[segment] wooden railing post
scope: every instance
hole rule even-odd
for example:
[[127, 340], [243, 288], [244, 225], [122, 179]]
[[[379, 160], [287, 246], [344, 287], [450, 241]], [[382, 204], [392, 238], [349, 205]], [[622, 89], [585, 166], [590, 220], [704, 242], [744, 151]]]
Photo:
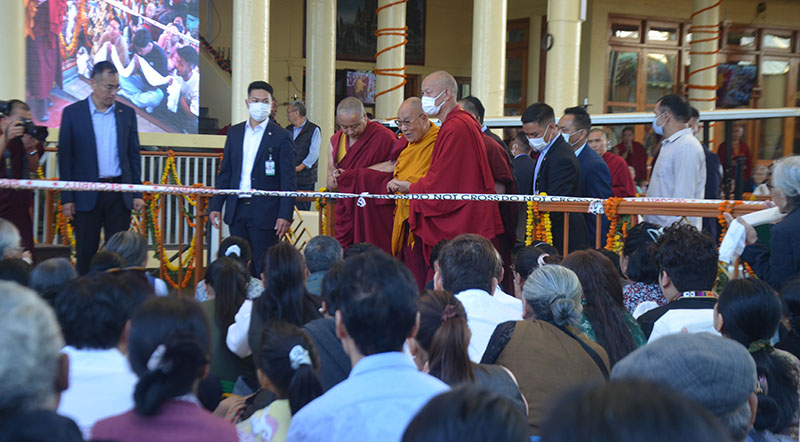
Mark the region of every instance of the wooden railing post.
[[45, 193], [45, 202], [44, 206], [45, 212], [45, 224], [44, 228], [45, 236], [45, 244], [52, 244], [54, 239], [54, 231], [53, 227], [54, 223], [55, 204], [53, 194], [56, 191], [48, 190]]
[[595, 245], [595, 249], [600, 249], [602, 246], [601, 242], [602, 222], [602, 215], [598, 213], [597, 215], [596, 213], [596, 218]]
[[325, 234], [331, 236], [335, 237], [335, 207], [336, 199], [329, 199], [325, 206], [326, 214], [326, 230]]
[[565, 258], [568, 254], [569, 236], [569, 219], [570, 213], [565, 211], [564, 215], [563, 236], [563, 255]]
[[196, 209], [195, 222], [195, 263], [194, 286], [195, 288], [203, 278], [204, 272], [204, 246], [206, 215], [206, 209], [207, 197], [198, 194]]
[[177, 272], [178, 296], [182, 295], [182, 286], [183, 276], [182, 261], [184, 238], [184, 222], [183, 218], [184, 202], [180, 199], [184, 198], [180, 195], [176, 195], [176, 203], [175, 208], [176, 208], [178, 224], [178, 239]]

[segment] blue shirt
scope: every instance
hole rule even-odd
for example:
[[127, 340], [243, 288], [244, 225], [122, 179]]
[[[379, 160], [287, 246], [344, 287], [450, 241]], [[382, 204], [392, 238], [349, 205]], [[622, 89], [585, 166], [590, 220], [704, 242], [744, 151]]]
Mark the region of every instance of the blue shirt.
[[557, 136], [553, 137], [546, 147], [546, 148], [541, 151], [537, 159], [534, 172], [532, 186], [533, 184], [533, 195], [538, 195], [538, 192], [536, 188], [536, 184], [540, 168], [543, 161], [549, 149], [560, 135], [557, 134]]
[[[313, 133], [311, 140], [308, 154], [302, 162], [307, 168], [311, 168], [318, 160], [321, 142], [320, 128], [316, 127]], [[298, 127], [293, 127], [293, 140], [295, 140], [302, 130], [308, 120], [307, 119]]]
[[118, 177], [122, 175], [119, 158], [117, 134], [115, 114], [115, 105], [111, 106], [103, 112], [99, 111], [95, 105], [91, 97], [89, 96], [88, 101], [95, 139], [97, 152], [98, 178]]
[[399, 442], [407, 426], [416, 413], [434, 396], [449, 389], [442, 381], [419, 371], [409, 356], [398, 352], [388, 352], [364, 357], [352, 369], [349, 377], [301, 409], [292, 419], [286, 441], [348, 441]]

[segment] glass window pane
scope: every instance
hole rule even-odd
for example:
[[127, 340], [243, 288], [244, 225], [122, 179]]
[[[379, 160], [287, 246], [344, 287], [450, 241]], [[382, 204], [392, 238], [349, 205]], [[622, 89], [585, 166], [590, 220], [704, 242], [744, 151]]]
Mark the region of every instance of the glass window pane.
[[663, 96], [674, 92], [675, 83], [676, 61], [676, 54], [651, 53], [647, 54], [647, 80], [646, 103], [650, 104], [654, 104]]
[[611, 51], [609, 66], [609, 77], [610, 81], [608, 101], [627, 102], [636, 102], [636, 96], [637, 76], [639, 57], [638, 52], [631, 52]]
[[607, 112], [610, 113], [625, 113], [634, 112], [636, 111], [636, 107], [632, 105], [630, 106], [608, 106], [608, 108]]
[[791, 38], [767, 33], [768, 34], [764, 34], [762, 42], [764, 48], [788, 50], [791, 48]]
[[667, 42], [672, 42], [677, 41], [677, 29], [674, 27], [652, 26], [648, 31], [648, 40], [652, 41]]
[[527, 33], [525, 29], [508, 29], [507, 34], [507, 43], [523, 42], [527, 42]]
[[506, 79], [505, 104], [522, 103], [522, 90], [523, 80], [522, 76], [523, 72], [523, 60], [520, 58], [508, 58], [506, 61]]
[[757, 75], [757, 67], [748, 61], [739, 61], [735, 63], [724, 63], [719, 65], [717, 69], [718, 86], [717, 95], [717, 107], [724, 108], [729, 108], [743, 106], [750, 106], [751, 98]]
[[619, 38], [639, 40], [640, 36], [640, 26], [636, 24], [613, 23], [611, 32], [613, 37]]
[[755, 49], [755, 30], [750, 30], [732, 29], [727, 32], [727, 45], [738, 46], [744, 48], [748, 48]]
[[[768, 108], [783, 107], [787, 105], [786, 100], [789, 72], [789, 62], [780, 60], [767, 60], [762, 62], [762, 103], [761, 107]], [[761, 125], [761, 129], [759, 149], [759, 159], [771, 160], [781, 158], [783, 154], [784, 132], [784, 119], [765, 119]]]

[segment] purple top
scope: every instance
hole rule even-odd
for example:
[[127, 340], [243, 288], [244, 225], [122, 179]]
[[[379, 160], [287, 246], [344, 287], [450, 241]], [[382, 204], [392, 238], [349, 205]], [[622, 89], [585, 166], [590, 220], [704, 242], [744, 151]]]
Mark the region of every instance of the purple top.
[[138, 441], [159, 442], [192, 442], [199, 441], [238, 442], [236, 430], [233, 424], [213, 415], [194, 403], [180, 400], [170, 400], [163, 404], [157, 415], [148, 417], [138, 416], [133, 409], [122, 414], [98, 421], [92, 429], [92, 438], [116, 440], [120, 442], [134, 442]]

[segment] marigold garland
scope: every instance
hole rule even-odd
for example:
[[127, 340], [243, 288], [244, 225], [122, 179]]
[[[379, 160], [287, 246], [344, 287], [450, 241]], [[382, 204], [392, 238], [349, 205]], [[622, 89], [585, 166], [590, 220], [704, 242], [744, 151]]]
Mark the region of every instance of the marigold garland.
[[610, 222], [610, 226], [607, 235], [605, 249], [619, 253], [621, 249], [623, 237], [627, 228], [625, 223], [623, 223], [623, 233], [621, 236], [617, 231], [620, 220], [618, 209], [620, 203], [625, 199], [617, 197], [611, 197], [604, 201], [603, 200], [604, 211]]
[[[526, 238], [525, 242], [526, 246], [532, 245], [534, 240], [538, 242], [545, 242], [551, 245], [553, 244], [552, 231], [552, 225], [549, 212], [539, 212], [538, 201], [527, 201], [527, 208], [526, 231]], [[541, 196], [546, 196], [546, 193], [540, 193]]]
[[[157, 244], [156, 256], [159, 260], [162, 273], [166, 282], [175, 289], [187, 287], [195, 268], [196, 259], [195, 246], [195, 237], [193, 236], [188, 250], [181, 253], [177, 264], [173, 264], [166, 255], [163, 243], [163, 236], [160, 230], [159, 214], [161, 206], [165, 204], [166, 200], [162, 198], [163, 194], [151, 194], [145, 193], [143, 197], [146, 203], [146, 225], [148, 230]], [[171, 184], [182, 186], [176, 166], [174, 152], [170, 150], [164, 166], [160, 181], [161, 184]], [[180, 201], [181, 221], [185, 220], [190, 228], [196, 228], [194, 217], [184, 205], [184, 201], [191, 206], [196, 207], [196, 197], [192, 195], [180, 195]], [[179, 281], [174, 281], [169, 273], [177, 273], [180, 267], [186, 269], [183, 279]], [[202, 183], [196, 183], [191, 187], [202, 187]]]
[[[316, 207], [319, 212], [321, 227], [322, 231], [318, 234], [328, 234], [327, 225], [327, 215], [326, 213], [327, 199], [323, 197], [318, 197], [316, 200]], [[327, 188], [323, 187], [319, 189], [319, 192], [326, 192]]]
[[[53, 201], [54, 207], [54, 227], [61, 237], [61, 241], [63, 245], [71, 247], [71, 253], [74, 255], [76, 251], [76, 242], [74, 234], [74, 228], [68, 219], [63, 215], [63, 211], [60, 202], [60, 192], [55, 192]], [[36, 172], [37, 178], [42, 180], [46, 179], [44, 172], [41, 166], [39, 166]], [[55, 177], [50, 180], [58, 180]]]
[[73, 33], [71, 42], [67, 43], [62, 34], [58, 34], [60, 43], [59, 47], [62, 59], [65, 59], [74, 56], [77, 46], [81, 30], [84, 26], [83, 22], [86, 20], [86, 0], [82, 0], [78, 7], [78, 11], [75, 17], [75, 25], [73, 28]]
[[231, 66], [229, 61], [223, 58], [219, 52], [200, 34], [199, 40], [202, 47], [213, 57], [215, 62], [221, 69], [231, 75], [232, 71]]

